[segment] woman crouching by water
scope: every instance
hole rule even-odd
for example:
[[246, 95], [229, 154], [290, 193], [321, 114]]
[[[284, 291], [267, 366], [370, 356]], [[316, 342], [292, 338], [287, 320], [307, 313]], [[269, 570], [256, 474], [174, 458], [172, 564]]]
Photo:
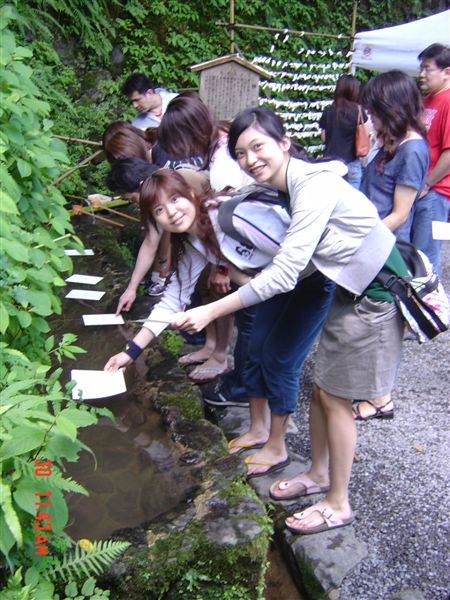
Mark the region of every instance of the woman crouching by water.
[[[319, 492], [327, 492], [322, 501], [287, 519], [286, 525], [295, 533], [310, 534], [347, 525], [354, 519], [348, 496], [348, 489], [356, 441], [356, 430], [351, 408], [353, 398], [377, 398], [391, 392], [400, 360], [403, 331], [403, 322], [391, 295], [374, 280], [382, 269], [397, 275], [407, 275], [406, 266], [395, 244], [395, 237], [381, 221], [374, 206], [366, 197], [343, 180], [340, 174], [326, 169], [325, 164], [313, 165], [289, 156], [290, 141], [279, 118], [266, 108], [244, 110], [233, 121], [229, 134], [229, 152], [257, 182], [270, 184], [286, 196], [292, 218], [282, 245], [269, 266], [237, 291], [218, 301], [174, 316], [171, 325], [190, 331], [200, 331], [210, 320], [293, 291], [299, 279], [311, 265], [338, 285], [323, 329], [316, 358], [310, 420], [312, 463], [309, 469], [293, 478], [277, 481], [269, 490], [275, 500], [289, 499]], [[249, 474], [260, 469], [262, 464], [273, 464], [286, 458], [287, 452], [280, 434], [293, 407], [275, 405], [271, 397], [255, 386], [251, 400], [252, 415], [257, 415], [268, 400], [271, 411], [271, 427], [268, 433], [259, 419], [252, 419], [251, 429], [234, 443], [250, 445], [268, 435], [266, 443], [249, 460]], [[259, 323], [260, 347], [251, 347], [250, 360], [261, 360], [271, 349], [265, 342], [277, 332], [278, 322]], [[302, 314], [302, 305], [298, 304], [298, 313]], [[294, 325], [289, 335], [294, 336]]]
[[[249, 279], [236, 269], [255, 274], [269, 265], [277, 253], [290, 225], [291, 217], [284, 204], [284, 198], [274, 204], [254, 199], [242, 202], [234, 209], [232, 220], [241, 241], [225, 233], [221, 228], [218, 218], [219, 208], [207, 207], [208, 196], [196, 194], [176, 172], [160, 169], [142, 184], [140, 199], [143, 222], [148, 226], [171, 233], [176, 272], [161, 299], [150, 315], [148, 321], [126, 350], [109, 359], [105, 369], [113, 371], [128, 364], [167, 326], [156, 321], [172, 321], [173, 314], [183, 310], [188, 303], [198, 277], [208, 262], [223, 265], [225, 260], [236, 268], [229, 271], [239, 285]], [[334, 284], [310, 264], [288, 292], [271, 298], [257, 306], [255, 319], [249, 341], [250, 355], [245, 363], [243, 378], [248, 395], [259, 398], [250, 404], [252, 423], [259, 424], [257, 433], [230, 441], [230, 452], [240, 452], [245, 449], [260, 448], [268, 441], [267, 398], [269, 399], [277, 429], [272, 435], [277, 441], [277, 453], [264, 460], [252, 460], [249, 464], [249, 477], [259, 476], [284, 468], [290, 461], [284, 439], [286, 421], [295, 408], [299, 390], [300, 370], [314, 340], [324, 321], [331, 302]], [[346, 168], [338, 161], [319, 165], [308, 164], [311, 174], [327, 170], [345, 175]]]

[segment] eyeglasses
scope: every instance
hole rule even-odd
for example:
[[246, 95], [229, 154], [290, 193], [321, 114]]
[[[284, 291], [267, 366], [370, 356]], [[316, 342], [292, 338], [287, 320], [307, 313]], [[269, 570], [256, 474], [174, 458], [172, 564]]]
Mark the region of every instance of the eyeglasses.
[[429, 73], [435, 71], [439, 71], [443, 70], [436, 67], [424, 66], [426, 67], [420, 67], [419, 72], [419, 73], [426, 72], [424, 73]]

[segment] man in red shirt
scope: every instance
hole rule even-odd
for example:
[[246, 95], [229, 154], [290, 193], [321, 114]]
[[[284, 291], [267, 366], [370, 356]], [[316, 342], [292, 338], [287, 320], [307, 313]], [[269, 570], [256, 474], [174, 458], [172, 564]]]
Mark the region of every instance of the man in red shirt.
[[450, 47], [436, 43], [429, 46], [419, 54], [420, 66], [419, 82], [422, 91], [427, 94], [424, 99], [424, 118], [428, 133], [428, 139], [430, 146], [430, 165], [425, 185], [415, 208], [415, 213], [411, 231], [411, 240], [416, 246], [427, 254], [435, 268], [439, 273], [439, 257], [441, 246], [441, 241], [432, 239], [432, 232], [431, 221], [448, 222], [450, 203]]

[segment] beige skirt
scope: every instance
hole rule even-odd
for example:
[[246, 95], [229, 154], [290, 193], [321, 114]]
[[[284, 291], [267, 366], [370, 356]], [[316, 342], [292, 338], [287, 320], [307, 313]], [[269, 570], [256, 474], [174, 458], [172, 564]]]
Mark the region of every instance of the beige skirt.
[[314, 382], [327, 392], [338, 397], [353, 399], [375, 399], [390, 392], [394, 384], [401, 357], [401, 351], [404, 328], [403, 320], [394, 302], [376, 301], [366, 296], [355, 300], [341, 288], [337, 289], [322, 332], [316, 357], [314, 376]]

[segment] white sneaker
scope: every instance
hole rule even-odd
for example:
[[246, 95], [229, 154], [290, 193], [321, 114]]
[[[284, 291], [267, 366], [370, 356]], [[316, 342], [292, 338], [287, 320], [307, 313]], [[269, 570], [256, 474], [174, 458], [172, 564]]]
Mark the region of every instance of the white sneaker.
[[149, 296], [154, 297], [159, 296], [163, 294], [165, 288], [165, 284], [162, 284], [158, 282], [150, 282], [150, 283], [146, 291], [146, 295]]

